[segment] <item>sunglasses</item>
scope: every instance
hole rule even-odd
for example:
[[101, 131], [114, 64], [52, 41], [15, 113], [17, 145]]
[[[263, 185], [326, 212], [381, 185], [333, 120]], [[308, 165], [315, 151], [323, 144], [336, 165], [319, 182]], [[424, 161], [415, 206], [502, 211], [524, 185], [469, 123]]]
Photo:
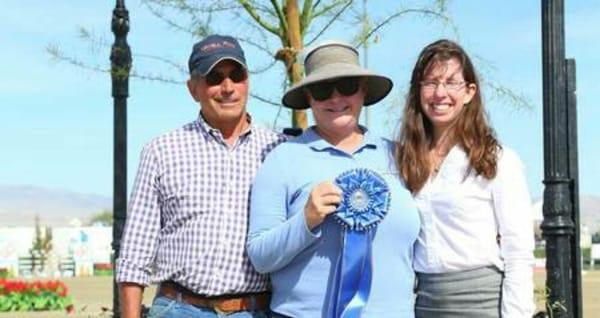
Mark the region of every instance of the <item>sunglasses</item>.
[[208, 85], [213, 86], [219, 85], [227, 78], [231, 79], [231, 81], [235, 83], [239, 83], [247, 79], [247, 73], [245, 69], [241, 67], [238, 67], [233, 70], [227, 75], [224, 74], [218, 71], [213, 70], [208, 73], [204, 78]]
[[353, 95], [358, 91], [360, 84], [360, 77], [345, 77], [334, 81], [324, 82], [320, 82], [308, 85], [307, 88], [308, 92], [311, 94], [313, 99], [317, 101], [324, 101], [330, 98], [333, 93], [334, 88], [339, 94], [345, 96], [349, 96]]

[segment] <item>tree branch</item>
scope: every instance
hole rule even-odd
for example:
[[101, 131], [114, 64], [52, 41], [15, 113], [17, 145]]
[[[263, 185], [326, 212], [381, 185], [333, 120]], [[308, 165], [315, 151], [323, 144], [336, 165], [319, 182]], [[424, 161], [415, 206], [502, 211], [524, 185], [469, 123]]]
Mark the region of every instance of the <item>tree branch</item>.
[[339, 6], [346, 3], [346, 1], [350, 2], [350, 5], [353, 1], [351, 0], [337, 0], [335, 1], [329, 5], [324, 6], [321, 10], [317, 11], [316, 10], [317, 7], [320, 2], [321, 1], [317, 1], [313, 7], [313, 13], [314, 11], [313, 17], [318, 17], [326, 14], [334, 9]]
[[60, 62], [64, 62], [83, 69], [93, 71], [95, 72], [110, 73], [110, 68], [103, 67], [99, 65], [91, 65], [83, 62], [73, 57], [65, 55], [60, 49], [58, 45], [54, 44], [48, 44], [46, 47], [46, 52], [51, 56], [53, 60]]
[[533, 106], [530, 100], [522, 93], [518, 94], [509, 88], [501, 84], [495, 82], [482, 80], [482, 83], [490, 88], [492, 92], [492, 99], [498, 99], [505, 100], [509, 104], [511, 104], [517, 107], [517, 109], [532, 110]]
[[[327, 23], [311, 40], [306, 43], [307, 46], [311, 45], [314, 42], [336, 21], [343, 12], [351, 6], [353, 1], [349, 0]], [[342, 3], [337, 3], [336, 6], [341, 4]], [[317, 14], [315, 14], [314, 17], [317, 17]]]
[[[46, 50], [55, 61], [66, 63], [79, 68], [94, 72], [105, 73], [110, 73], [112, 69], [98, 65], [92, 65], [85, 63], [78, 59], [71, 56], [68, 56], [62, 52], [58, 46], [54, 44], [49, 44], [46, 48]], [[183, 84], [187, 81], [150, 73], [140, 73], [133, 69], [132, 69], [128, 77], [149, 81], [152, 81], [170, 84]], [[275, 106], [280, 107], [282, 103], [276, 102], [256, 94], [250, 92], [250, 96], [264, 103]], [[145, 57], [155, 59], [171, 65], [174, 67], [182, 67], [164, 58], [162, 58], [150, 55], [144, 55]], [[276, 62], [275, 59], [271, 65], [271, 66]], [[185, 73], [185, 70], [181, 70]]]
[[276, 0], [271, 0], [271, 3], [274, 10], [280, 22], [281, 31], [281, 35], [285, 35], [287, 34], [288, 24], [287, 20], [282, 8], [277, 2]]
[[313, 9], [313, 5], [312, 0], [304, 0], [304, 4], [300, 18], [300, 30], [301, 34], [305, 34], [305, 32], [306, 28], [310, 25], [310, 21], [312, 20]]
[[184, 0], [143, 0], [141, 1], [147, 5], [147, 3], [154, 3], [159, 6], [166, 7], [182, 12], [185, 12], [191, 15], [197, 12], [207, 13], [206, 12], [228, 11], [240, 9], [241, 7], [238, 6], [236, 1], [229, 1], [223, 4], [222, 1], [209, 1], [210, 4], [205, 6], [197, 6], [189, 5], [190, 1]]
[[278, 29], [274, 26], [269, 24], [260, 17], [256, 11], [252, 6], [247, 0], [238, 0], [239, 2], [250, 16], [260, 25], [266, 30], [271, 33], [272, 33], [277, 36], [280, 36]]
[[405, 9], [398, 12], [389, 16], [370, 30], [358, 44], [357, 48], [361, 47], [373, 34], [386, 25], [390, 23], [395, 19], [406, 14], [414, 13], [417, 14], [422, 14], [428, 16], [432, 16], [440, 19], [446, 23], [451, 23], [451, 19], [447, 16], [437, 11], [432, 10], [430, 9], [423, 8], [419, 9]]
[[312, 7], [312, 11], [314, 11], [320, 4], [321, 0], [317, 0]]
[[186, 75], [188, 74], [188, 70], [187, 70], [186, 66], [182, 65], [181, 64], [163, 57], [149, 54], [145, 54], [141, 53], [142, 54], [135, 54], [132, 56], [137, 57], [146, 58], [148, 59], [157, 61], [167, 65], [175, 69], [180, 73]]
[[249, 95], [254, 98], [263, 102], [269, 104], [273, 106], [279, 107], [282, 106], [281, 103], [277, 102], [275, 102], [266, 98], [260, 96], [253, 93], [250, 93]]
[[[165, 23], [170, 27], [176, 30], [198, 37], [203, 37], [211, 33], [209, 28], [207, 24], [202, 24], [198, 23], [198, 28], [192, 28], [183, 26], [175, 22], [171, 19], [167, 17], [147, 2], [151, 1], [149, 0], [143, 2], [150, 12], [156, 17], [161, 20]], [[190, 14], [192, 21], [202, 21], [198, 17], [194, 12], [187, 12]], [[157, 1], [152, 1], [153, 2]]]

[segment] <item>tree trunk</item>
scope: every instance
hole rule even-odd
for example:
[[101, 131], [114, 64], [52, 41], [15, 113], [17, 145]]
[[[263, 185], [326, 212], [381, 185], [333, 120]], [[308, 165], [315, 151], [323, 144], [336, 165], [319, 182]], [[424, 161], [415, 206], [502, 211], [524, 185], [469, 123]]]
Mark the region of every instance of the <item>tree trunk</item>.
[[[286, 54], [285, 62], [288, 76], [292, 84], [299, 82], [302, 78], [301, 65], [296, 60], [296, 56], [303, 49], [302, 37], [300, 31], [300, 20], [297, 0], [287, 0], [286, 8], [286, 12], [288, 28], [288, 32], [287, 37], [292, 50], [291, 54]], [[305, 129], [307, 125], [306, 111], [302, 110], [293, 110], [292, 119], [292, 124], [294, 128], [300, 128]]]

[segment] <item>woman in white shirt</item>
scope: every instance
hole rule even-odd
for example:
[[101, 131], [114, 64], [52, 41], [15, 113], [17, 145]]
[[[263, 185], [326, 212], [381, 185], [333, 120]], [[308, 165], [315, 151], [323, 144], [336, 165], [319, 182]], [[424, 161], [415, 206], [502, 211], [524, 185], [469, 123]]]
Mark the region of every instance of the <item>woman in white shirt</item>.
[[413, 194], [420, 212], [421, 228], [415, 248], [414, 268], [418, 277], [415, 317], [532, 317], [534, 311], [532, 274], [534, 239], [530, 200], [522, 164], [515, 152], [500, 144], [488, 122], [481, 98], [479, 81], [471, 61], [465, 51], [457, 44], [448, 40], [439, 40], [425, 47], [419, 56], [412, 74], [396, 155], [400, 175]]

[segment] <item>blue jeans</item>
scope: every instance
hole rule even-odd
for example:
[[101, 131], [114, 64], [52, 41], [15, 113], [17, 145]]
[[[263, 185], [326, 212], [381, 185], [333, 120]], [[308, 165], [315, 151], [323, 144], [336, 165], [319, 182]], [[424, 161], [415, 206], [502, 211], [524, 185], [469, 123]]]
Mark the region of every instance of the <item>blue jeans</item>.
[[231, 318], [267, 318], [269, 317], [265, 311], [257, 311], [253, 312], [243, 311], [227, 314], [220, 314], [209, 308], [197, 307], [189, 304], [165, 297], [160, 296], [155, 298], [148, 314], [148, 318], [220, 318], [224, 317]]

